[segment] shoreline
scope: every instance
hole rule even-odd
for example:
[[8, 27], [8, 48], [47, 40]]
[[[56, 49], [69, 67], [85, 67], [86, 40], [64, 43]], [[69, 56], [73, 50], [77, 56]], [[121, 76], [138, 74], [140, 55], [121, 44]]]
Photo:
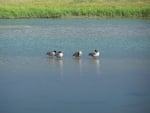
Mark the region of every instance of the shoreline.
[[142, 19], [149, 20], [150, 18], [150, 17], [128, 17], [114, 16], [115, 17], [107, 16], [102, 16], [104, 17], [96, 16], [63, 16], [61, 17], [56, 18], [58, 17], [55, 18], [53, 17], [54, 18], [48, 17], [50, 18], [44, 17], [19, 17], [15, 18], [17, 17], [11, 18], [7, 17], [9, 18], [0, 18], [0, 20], [5, 19]]

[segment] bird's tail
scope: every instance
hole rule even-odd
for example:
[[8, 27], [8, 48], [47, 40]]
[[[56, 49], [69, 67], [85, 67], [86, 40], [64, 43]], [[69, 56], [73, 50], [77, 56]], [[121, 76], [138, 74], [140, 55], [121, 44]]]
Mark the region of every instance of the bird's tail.
[[90, 56], [92, 56], [92, 53], [87, 54]]

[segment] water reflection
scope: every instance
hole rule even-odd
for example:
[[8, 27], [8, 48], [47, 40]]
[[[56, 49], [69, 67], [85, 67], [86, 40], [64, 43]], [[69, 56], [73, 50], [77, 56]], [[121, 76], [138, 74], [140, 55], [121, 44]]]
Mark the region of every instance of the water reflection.
[[74, 61], [78, 64], [80, 77], [82, 74], [82, 59], [80, 57], [76, 57], [75, 59], [74, 57]]
[[56, 58], [55, 61], [56, 61], [56, 65], [57, 67], [56, 68], [58, 69], [61, 79], [63, 78], [63, 60], [60, 58]]
[[50, 66], [50, 70], [52, 73], [53, 74], [59, 74], [62, 79], [63, 73], [63, 60], [59, 58], [56, 58], [50, 57], [49, 56], [48, 61], [50, 65], [48, 66]]
[[50, 63], [54, 64], [54, 60], [53, 57], [49, 57], [48, 60]]
[[51, 64], [49, 65], [52, 72], [56, 71], [54, 70], [55, 68], [55, 62], [53, 58], [51, 57], [49, 57], [48, 60], [48, 62]]
[[[56, 75], [60, 75], [61, 79], [62, 79], [64, 74], [71, 75], [77, 75], [82, 76], [87, 74], [87, 72], [88, 72], [90, 76], [90, 72], [93, 75], [100, 75], [100, 59], [98, 58], [87, 59], [77, 58], [70, 59], [69, 57], [69, 59], [53, 58], [50, 57], [49, 60], [48, 58], [50, 70], [53, 75], [56, 74]], [[75, 74], [72, 74], [73, 73]]]
[[94, 72], [95, 70], [96, 74], [96, 75], [100, 75], [100, 59], [98, 58], [92, 58], [94, 59], [90, 59], [90, 64], [92, 67]]

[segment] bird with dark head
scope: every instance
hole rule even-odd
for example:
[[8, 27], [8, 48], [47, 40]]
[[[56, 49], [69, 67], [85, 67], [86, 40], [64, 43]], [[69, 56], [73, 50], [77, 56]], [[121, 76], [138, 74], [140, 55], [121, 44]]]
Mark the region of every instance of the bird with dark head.
[[94, 50], [94, 52], [89, 53], [89, 56], [96, 57], [97, 57], [101, 54], [100, 53], [98, 50]]
[[76, 52], [72, 55], [75, 57], [81, 57], [82, 55], [82, 50], [81, 52], [80, 50]]
[[56, 52], [55, 56], [58, 58], [62, 58], [63, 56], [63, 52], [61, 51], [57, 51], [59, 52]]
[[46, 54], [52, 57], [56, 55], [56, 50], [52, 50], [54, 51], [48, 51]]

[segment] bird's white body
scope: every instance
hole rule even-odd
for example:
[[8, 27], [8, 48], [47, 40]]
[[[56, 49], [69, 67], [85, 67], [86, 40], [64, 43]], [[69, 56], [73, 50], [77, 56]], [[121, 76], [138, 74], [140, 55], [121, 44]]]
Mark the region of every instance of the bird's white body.
[[96, 50], [93, 52], [89, 53], [89, 56], [96, 57], [98, 57], [100, 54], [100, 52]]
[[101, 54], [99, 52], [95, 52], [93, 55], [95, 57], [97, 57]]
[[58, 51], [55, 56], [58, 58], [62, 58], [63, 56], [63, 52], [59, 51]]
[[56, 55], [56, 51], [54, 50], [55, 51], [50, 51], [46, 53], [47, 55], [51, 56], [55, 56]]
[[73, 56], [77, 57], [81, 57], [82, 55], [82, 51], [78, 51], [74, 53]]

